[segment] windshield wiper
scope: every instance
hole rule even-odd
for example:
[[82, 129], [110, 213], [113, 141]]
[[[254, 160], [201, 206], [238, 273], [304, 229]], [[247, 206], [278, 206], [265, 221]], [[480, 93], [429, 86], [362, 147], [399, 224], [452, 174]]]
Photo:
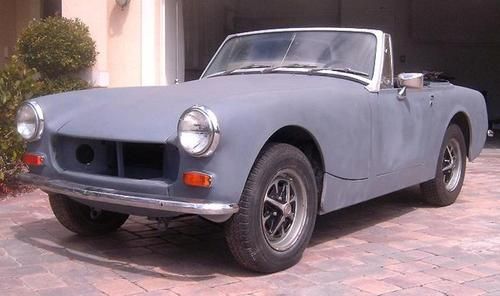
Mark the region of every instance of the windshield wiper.
[[331, 68], [326, 67], [322, 68], [314, 68], [308, 71], [309, 74], [313, 74], [322, 71], [332, 71], [345, 73], [357, 75], [366, 77], [370, 77], [370, 75], [368, 73], [357, 70], [354, 70], [350, 68]]
[[305, 69], [316, 68], [319, 66], [311, 64], [305, 64], [295, 63], [293, 64], [282, 65], [271, 67], [269, 68], [264, 70], [263, 73], [267, 73], [277, 71], [275, 70], [283, 68], [285, 69], [289, 68], [290, 69]]
[[245, 66], [232, 69], [211, 74], [205, 78], [208, 78], [227, 75], [236, 74], [235, 72], [242, 70], [263, 69], [261, 73], [269, 73], [274, 72], [279, 69], [310, 69], [304, 73], [310, 74], [314, 74], [323, 71], [332, 71], [345, 73], [357, 75], [365, 77], [369, 77], [369, 74], [358, 70], [354, 70], [348, 67], [344, 68], [318, 67], [317, 65], [309, 64], [305, 64], [296, 63], [292, 64], [275, 66], [258, 64], [252, 64]]
[[215, 73], [207, 76], [206, 78], [210, 78], [212, 77], [228, 75], [232, 74], [236, 71], [243, 70], [248, 70], [262, 68], [267, 69], [271, 68], [271, 65], [264, 65], [256, 64], [252, 64], [246, 66], [240, 67], [233, 69]]

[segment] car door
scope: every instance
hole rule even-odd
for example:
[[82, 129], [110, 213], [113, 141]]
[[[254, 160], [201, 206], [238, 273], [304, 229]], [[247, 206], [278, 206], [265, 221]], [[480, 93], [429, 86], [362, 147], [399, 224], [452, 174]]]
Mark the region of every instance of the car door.
[[[430, 108], [432, 104], [433, 96], [429, 87], [406, 89], [404, 95], [400, 95], [401, 88], [395, 87], [391, 36], [385, 33], [384, 40], [384, 60], [380, 91], [374, 97], [372, 101], [372, 175], [374, 183], [382, 183], [387, 180], [387, 185], [400, 183], [398, 176], [405, 178], [415, 175], [416, 170], [423, 165], [424, 159], [427, 132], [430, 127]], [[380, 194], [389, 188], [382, 188], [384, 184], [380, 184]], [[380, 178], [380, 176], [388, 176], [388, 178]]]
[[432, 90], [428, 86], [421, 89], [407, 89], [406, 96], [402, 97], [398, 96], [399, 89], [395, 88], [389, 88], [380, 90], [374, 104], [373, 141], [373, 162], [374, 172], [377, 177], [410, 169], [416, 169], [424, 163], [428, 132], [431, 127], [431, 118], [430, 114], [433, 98]]

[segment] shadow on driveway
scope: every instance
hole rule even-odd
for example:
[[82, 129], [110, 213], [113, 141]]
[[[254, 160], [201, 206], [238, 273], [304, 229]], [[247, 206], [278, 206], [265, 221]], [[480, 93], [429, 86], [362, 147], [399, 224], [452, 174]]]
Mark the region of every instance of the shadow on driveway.
[[[127, 278], [142, 277], [156, 277], [169, 279], [175, 281], [200, 281], [215, 280], [222, 275], [234, 277], [252, 277], [257, 275], [239, 267], [230, 254], [224, 240], [223, 227], [196, 217], [186, 217], [172, 222], [166, 230], [146, 218], [131, 217], [121, 230], [109, 235], [97, 237], [80, 237], [65, 230], [54, 218], [23, 224], [14, 228], [16, 239], [53, 254], [84, 264], [89, 272], [98, 272], [106, 267]], [[417, 199], [420, 192], [418, 187], [413, 187], [367, 202], [325, 215], [318, 218], [310, 246], [313, 247], [321, 243], [334, 240], [406, 214], [424, 205]]]

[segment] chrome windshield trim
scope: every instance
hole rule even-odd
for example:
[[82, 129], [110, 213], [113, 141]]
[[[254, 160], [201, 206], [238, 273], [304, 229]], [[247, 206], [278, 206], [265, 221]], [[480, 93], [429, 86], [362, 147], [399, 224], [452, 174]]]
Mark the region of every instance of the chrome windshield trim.
[[242, 33], [239, 33], [227, 36], [214, 55], [201, 75], [200, 79], [208, 78], [204, 76], [221, 50], [228, 41], [233, 38], [251, 35], [262, 34], [285, 32], [343, 32], [364, 33], [373, 34], [377, 40], [376, 49], [377, 47], [373, 76], [371, 80], [358, 75], [343, 73], [338, 73], [339, 75], [355, 79], [366, 84], [365, 88], [370, 92], [379, 92], [383, 69], [384, 57], [384, 31], [368, 29], [346, 28], [311, 27], [313, 28], [295, 28], [275, 29], [254, 31]]
[[[258, 67], [260, 68], [242, 69], [237, 69], [230, 71], [230, 74], [246, 73], [250, 73], [254, 72], [258, 73], [261, 72], [267, 68], [265, 67]], [[212, 77], [221, 75], [227, 72], [228, 71], [222, 71], [218, 72], [208, 75], [205, 77], [203, 78], [210, 78]]]
[[75, 198], [95, 202], [99, 202], [114, 205], [125, 206], [144, 209], [191, 214], [204, 215], [226, 215], [238, 212], [239, 208], [237, 204], [220, 202], [209, 201], [201, 199], [187, 198], [176, 198], [164, 196], [125, 192], [112, 189], [88, 186], [72, 182], [62, 180], [52, 179], [38, 175], [27, 173], [19, 175], [19, 180], [24, 183], [34, 185], [47, 192], [66, 195]]
[[[347, 73], [331, 70], [321, 70], [314, 73], [310, 73], [311, 68], [292, 68], [294, 69], [286, 68], [278, 68], [270, 72], [263, 72], [261, 68], [261, 70], [257, 70], [253, 69], [249, 71], [246, 70], [242, 71], [234, 71], [229, 75], [235, 75], [239, 73], [242, 74], [270, 74], [283, 73], [304, 75], [315, 76], [327, 76], [344, 77], [350, 80], [362, 83], [363, 85], [367, 86], [371, 83], [370, 79], [359, 76], [359, 75]], [[209, 75], [204, 78], [210, 78], [214, 77], [223, 76], [221, 74], [225, 72], [225, 71]]]
[[318, 73], [333, 74], [337, 76], [343, 76], [357, 80], [368, 85], [370, 84], [372, 80], [369, 79], [355, 74], [345, 73], [333, 70], [320, 70], [322, 71], [318, 71]]
[[249, 35], [261, 34], [281, 32], [300, 32], [319, 31], [323, 31], [346, 32], [354, 32], [369, 33], [373, 34], [382, 33], [382, 31], [378, 30], [370, 29], [348, 28], [323, 27], [322, 27], [313, 27], [309, 28], [288, 28], [276, 29], [260, 30], [240, 33], [232, 34], [227, 37], [237, 37]]

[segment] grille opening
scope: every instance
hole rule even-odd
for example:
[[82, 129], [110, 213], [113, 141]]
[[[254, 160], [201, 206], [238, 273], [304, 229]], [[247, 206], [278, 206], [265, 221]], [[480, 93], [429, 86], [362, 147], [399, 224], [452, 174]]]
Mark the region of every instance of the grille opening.
[[94, 159], [95, 154], [94, 151], [90, 145], [84, 144], [79, 146], [76, 150], [76, 157], [78, 161], [82, 164], [86, 164], [87, 165], [91, 163]]
[[73, 172], [79, 172], [87, 174], [144, 180], [176, 181], [179, 168], [179, 150], [173, 145], [162, 143], [143, 143], [121, 142], [70, 137], [64, 136], [60, 136], [54, 139], [55, 157], [57, 162], [63, 170]]
[[124, 177], [138, 179], [159, 179], [163, 178], [164, 156], [165, 146], [161, 144], [127, 143], [123, 143], [123, 153]]
[[116, 143], [112, 142], [105, 141], [101, 141], [102, 144], [106, 146], [106, 152], [105, 150], [106, 159], [107, 175], [114, 176], [118, 176], [118, 171], [117, 152]]
[[54, 142], [55, 152], [55, 157], [59, 165], [63, 170], [77, 172], [81, 172], [89, 174], [116, 176], [118, 175], [117, 164], [116, 146], [114, 142], [66, 137], [57, 137]]

